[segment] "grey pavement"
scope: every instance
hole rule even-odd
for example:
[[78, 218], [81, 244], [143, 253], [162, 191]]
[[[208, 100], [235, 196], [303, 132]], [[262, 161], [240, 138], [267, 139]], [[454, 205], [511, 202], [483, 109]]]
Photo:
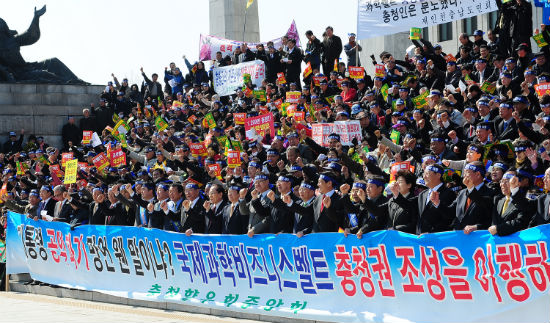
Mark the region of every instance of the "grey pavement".
[[116, 323], [153, 322], [157, 323], [188, 322], [204, 323], [208, 322], [235, 323], [240, 322], [247, 323], [260, 322], [258, 321], [219, 317], [210, 315], [196, 314], [131, 306], [79, 300], [41, 295], [12, 292], [0, 292], [0, 322], [5, 323], [59, 323], [66, 322], [99, 323]]

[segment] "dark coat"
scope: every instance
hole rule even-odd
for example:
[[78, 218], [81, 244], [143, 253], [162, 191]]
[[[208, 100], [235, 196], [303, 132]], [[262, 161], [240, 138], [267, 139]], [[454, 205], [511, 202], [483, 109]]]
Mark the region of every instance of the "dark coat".
[[231, 213], [231, 203], [227, 203], [223, 210], [223, 223], [222, 234], [246, 234], [248, 225], [248, 216], [242, 215], [239, 209], [239, 205], [236, 205]]
[[549, 212], [550, 202], [550, 194], [546, 194], [539, 196], [536, 200], [532, 200], [528, 202], [529, 208], [529, 214], [534, 214], [531, 219], [529, 223], [529, 227], [532, 227], [544, 224], [550, 223], [550, 216]]
[[199, 197], [197, 201], [193, 207], [186, 211], [184, 207], [181, 208], [181, 216], [182, 232], [184, 232], [188, 229], [192, 229], [194, 233], [204, 233], [206, 229], [206, 225], [204, 213], [204, 209], [203, 205], [205, 201], [202, 197]]
[[[477, 229], [486, 229], [490, 226], [493, 203], [493, 197], [496, 194], [483, 183], [479, 190], [473, 189], [470, 194], [466, 188], [460, 191], [456, 199], [447, 209], [454, 212], [446, 214], [455, 215], [451, 224], [451, 229], [458, 230], [463, 230], [468, 225], [477, 225]], [[468, 208], [466, 210], [467, 199], [470, 198], [471, 202]]]
[[206, 233], [211, 234], [221, 234], [223, 229], [223, 223], [224, 219], [223, 216], [226, 205], [228, 204], [226, 200], [223, 200], [219, 206], [215, 210], [209, 209], [211, 210], [205, 210], [205, 216], [208, 218], [209, 222], [206, 228]]
[[520, 191], [513, 196], [511, 196], [511, 199], [504, 213], [502, 212], [506, 199], [506, 197], [499, 196], [495, 197], [493, 205], [492, 222], [497, 228], [497, 234], [500, 236], [505, 236], [527, 228], [530, 219], [527, 210], [527, 201], [524, 195]]
[[440, 203], [439, 207], [436, 208], [431, 201], [427, 202], [429, 199], [428, 190], [425, 190], [420, 193], [416, 199], [418, 208], [418, 218], [416, 230], [416, 234], [427, 233], [431, 233], [447, 231], [450, 229], [450, 220], [444, 216], [445, 210], [445, 206], [449, 206], [454, 201], [456, 196], [454, 192], [447, 188], [446, 188], [444, 184], [438, 188]]

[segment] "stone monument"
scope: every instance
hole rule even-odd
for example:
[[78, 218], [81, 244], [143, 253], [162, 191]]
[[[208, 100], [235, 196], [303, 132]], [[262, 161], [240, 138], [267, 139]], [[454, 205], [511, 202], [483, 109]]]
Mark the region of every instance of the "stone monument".
[[81, 80], [57, 58], [48, 59], [42, 62], [26, 62], [21, 55], [19, 47], [35, 44], [40, 37], [39, 18], [47, 11], [45, 6], [39, 10], [35, 10], [33, 19], [28, 30], [19, 35], [17, 31], [9, 29], [5, 21], [0, 18], [0, 145], [8, 139], [7, 132], [25, 130], [26, 137], [31, 134], [38, 136], [44, 136], [46, 143], [61, 148], [61, 128], [67, 121], [67, 116], [75, 116], [77, 120], [82, 116], [82, 109], [93, 103], [97, 105], [99, 96], [105, 86], [93, 86]]
[[258, 8], [258, 1], [254, 1], [250, 7], [246, 9], [247, 0], [209, 0], [209, 11], [210, 35], [237, 41], [256, 42], [260, 42]]
[[64, 64], [58, 58], [53, 58], [40, 62], [26, 62], [23, 58], [20, 52], [20, 47], [34, 44], [39, 40], [40, 34], [39, 19], [46, 11], [46, 5], [39, 10], [35, 8], [33, 20], [28, 30], [21, 34], [14, 30], [10, 30], [6, 22], [0, 18], [0, 82], [21, 83], [45, 83], [68, 84], [88, 84], [81, 80]]

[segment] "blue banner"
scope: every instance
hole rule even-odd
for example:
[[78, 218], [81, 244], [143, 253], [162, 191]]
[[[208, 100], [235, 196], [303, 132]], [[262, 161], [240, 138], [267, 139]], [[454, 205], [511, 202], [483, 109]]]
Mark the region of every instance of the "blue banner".
[[29, 273], [33, 279], [66, 287], [97, 291], [117, 296], [151, 301], [172, 302], [280, 317], [341, 322], [394, 322], [401, 319], [410, 322], [534, 322], [549, 321], [550, 262], [548, 258], [549, 225], [529, 229], [507, 237], [492, 236], [486, 231], [479, 231], [466, 235], [461, 232], [449, 232], [416, 236], [395, 231], [379, 231], [364, 235], [362, 239], [337, 233], [310, 234], [300, 239], [291, 234], [246, 236], [210, 235], [196, 235], [190, 236], [153, 229], [111, 226], [81, 226], [72, 231], [67, 224], [32, 220], [22, 215], [10, 212], [8, 216], [7, 247], [7, 273]]

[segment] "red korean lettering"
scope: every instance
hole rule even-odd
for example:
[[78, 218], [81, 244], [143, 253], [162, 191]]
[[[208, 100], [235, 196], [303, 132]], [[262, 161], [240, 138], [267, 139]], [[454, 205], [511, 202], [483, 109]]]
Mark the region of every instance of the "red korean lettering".
[[370, 270], [368, 266], [366, 251], [365, 247], [361, 245], [360, 249], [354, 246], [352, 249], [352, 260], [354, 264], [353, 272], [354, 276], [361, 276], [360, 281], [360, 287], [364, 295], [368, 297], [373, 297], [375, 294], [375, 289]]
[[451, 291], [453, 295], [454, 299], [458, 299], [469, 300], [473, 299], [471, 291], [470, 284], [466, 278], [468, 274], [468, 268], [463, 266], [464, 260], [457, 248], [452, 247], [448, 247], [441, 250], [444, 261], [449, 265], [443, 267], [443, 274], [448, 280]]
[[[428, 247], [420, 246], [421, 262], [420, 269], [424, 277], [430, 277], [426, 280], [429, 294], [435, 299], [440, 301], [445, 299], [446, 293], [445, 289], [442, 283], [442, 278], [440, 272], [440, 264], [438, 255], [436, 250], [432, 247]], [[432, 252], [429, 256], [427, 253], [427, 248]], [[436, 287], [438, 290], [436, 293]]]
[[[393, 282], [391, 274], [391, 269], [389, 266], [388, 257], [387, 259], [386, 249], [385, 245], [382, 244], [377, 247], [371, 248], [368, 249], [369, 257], [375, 257], [377, 261], [376, 264], [372, 264], [372, 270], [377, 273], [379, 278], [378, 283], [382, 296], [391, 297], [395, 297], [395, 291], [393, 287]], [[389, 287], [384, 287], [384, 282], [389, 282]]]
[[418, 279], [419, 277], [419, 271], [412, 263], [411, 258], [414, 258], [415, 255], [413, 247], [408, 246], [406, 247], [395, 247], [395, 254], [397, 258], [401, 258], [403, 259], [401, 268], [399, 270], [400, 275], [406, 283], [402, 284], [404, 292], [424, 293], [424, 286], [421, 284], [415, 283], [415, 278]]
[[498, 302], [502, 302], [502, 298], [496, 282], [495, 274], [495, 270], [492, 258], [492, 246], [487, 244], [487, 256], [482, 248], [477, 248], [474, 253], [473, 258], [475, 262], [475, 272], [474, 277], [480, 284], [482, 288], [485, 292], [489, 292], [490, 286], [492, 286], [498, 301]]
[[526, 253], [524, 257], [524, 264], [527, 268], [527, 272], [533, 284], [537, 290], [542, 292], [546, 291], [548, 284], [550, 280], [550, 264], [548, 261], [548, 254], [547, 245], [545, 241], [540, 241], [535, 244], [526, 244]]
[[344, 245], [337, 245], [337, 252], [334, 253], [335, 258], [336, 270], [335, 272], [336, 276], [343, 278], [340, 283], [342, 288], [344, 292], [347, 296], [355, 296], [357, 288], [356, 287], [355, 281], [351, 278], [353, 275], [350, 262], [351, 258]]
[[499, 270], [498, 276], [502, 278], [506, 283], [506, 289], [509, 297], [516, 301], [521, 302], [527, 300], [530, 296], [530, 290], [525, 281], [525, 275], [520, 272], [522, 265], [522, 261], [520, 245], [516, 243], [510, 243], [512, 244], [497, 245], [496, 248], [495, 261], [498, 266]]

